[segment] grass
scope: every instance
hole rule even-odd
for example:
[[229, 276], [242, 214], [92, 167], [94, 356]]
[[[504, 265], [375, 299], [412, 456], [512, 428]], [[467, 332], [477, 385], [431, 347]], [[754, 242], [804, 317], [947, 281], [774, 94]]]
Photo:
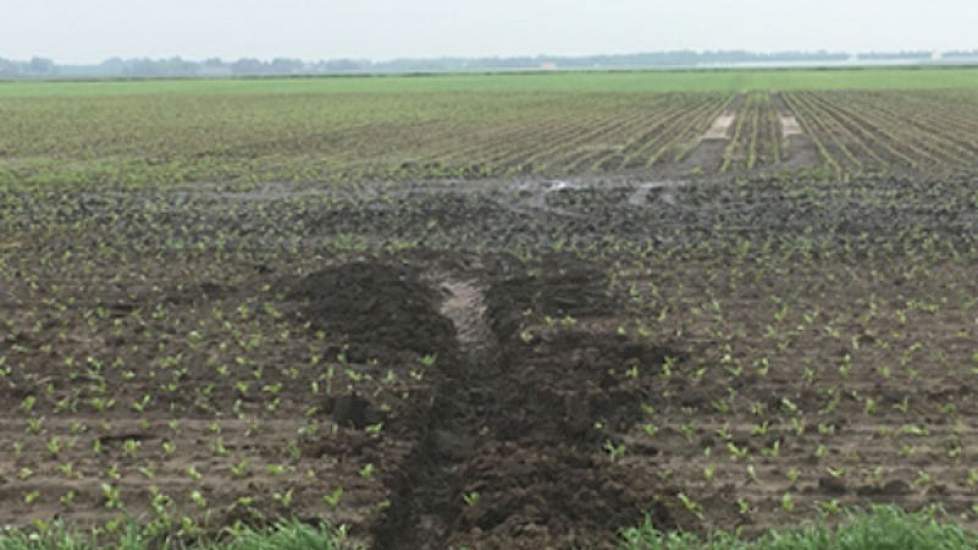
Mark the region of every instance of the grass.
[[240, 529], [222, 541], [203, 541], [192, 544], [170, 540], [161, 540], [148, 534], [135, 524], [130, 525], [122, 535], [114, 538], [100, 538], [72, 531], [61, 525], [55, 525], [43, 532], [11, 531], [0, 539], [0, 550], [141, 550], [146, 549], [163, 550], [178, 549], [190, 547], [201, 550], [327, 550], [354, 549], [360, 547], [347, 539], [345, 531], [326, 527], [314, 527], [298, 522], [288, 522], [266, 530]]
[[[978, 536], [954, 525], [940, 522], [933, 511], [908, 513], [891, 506], [878, 506], [867, 512], [854, 512], [838, 527], [832, 528], [822, 524], [796, 529], [771, 531], [751, 542], [732, 534], [720, 533], [705, 539], [686, 533], [660, 533], [650, 523], [625, 531], [621, 550], [961, 550], [978, 548]], [[148, 535], [135, 525], [130, 525], [126, 531], [111, 542], [71, 531], [58, 524], [42, 532], [10, 531], [0, 539], [0, 550], [92, 550], [110, 548], [118, 550], [175, 549], [190, 547], [203, 550], [332, 550], [357, 548], [356, 544], [348, 540], [345, 532], [327, 527], [315, 527], [292, 521], [266, 530], [241, 529], [220, 541], [208, 541], [191, 544], [159, 539]]]
[[747, 541], [728, 533], [720, 533], [705, 539], [690, 534], [676, 533], [664, 534], [659, 532], [648, 522], [642, 526], [626, 531], [624, 550], [631, 550], [959, 550], [978, 548], [978, 536], [952, 524], [940, 523], [933, 512], [907, 513], [891, 506], [881, 506], [864, 513], [852, 513], [843, 524], [836, 528], [821, 524], [790, 530], [772, 531], [753, 541]]

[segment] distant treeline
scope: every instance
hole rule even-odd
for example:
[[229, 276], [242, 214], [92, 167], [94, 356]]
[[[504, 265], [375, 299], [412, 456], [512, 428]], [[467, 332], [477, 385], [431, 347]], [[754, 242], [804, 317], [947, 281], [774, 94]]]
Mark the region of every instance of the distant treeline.
[[957, 50], [946, 52], [942, 55], [944, 59], [961, 59], [965, 58], [970, 59], [978, 59], [978, 49], [973, 50]]
[[[494, 57], [474, 58], [449, 57], [425, 59], [398, 59], [387, 61], [373, 61], [365, 59], [338, 59], [312, 62], [288, 58], [265, 60], [246, 58], [230, 61], [214, 58], [195, 62], [177, 57], [165, 59], [134, 58], [130, 59], [114, 58], [92, 65], [59, 64], [49, 59], [37, 57], [27, 61], [17, 61], [0, 58], [0, 78], [120, 78], [167, 77], [274, 76], [332, 74], [438, 72], [551, 69], [690, 67], [705, 65], [768, 63], [802, 63], [839, 62], [852, 59], [865, 60], [925, 60], [932, 57], [932, 52], [922, 51], [883, 53], [876, 52], [855, 54], [823, 51], [808, 52], [794, 51], [759, 53], [738, 50], [697, 52], [690, 50], [664, 52], [567, 57], [559, 56]], [[956, 51], [943, 54], [947, 59], [977, 57], [978, 51]]]
[[871, 52], [858, 54], [857, 58], [861, 60], [876, 60], [883, 61], [904, 59], [909, 60], [918, 60], [929, 59], [933, 56], [934, 52], [928, 51], [903, 51], [899, 52]]

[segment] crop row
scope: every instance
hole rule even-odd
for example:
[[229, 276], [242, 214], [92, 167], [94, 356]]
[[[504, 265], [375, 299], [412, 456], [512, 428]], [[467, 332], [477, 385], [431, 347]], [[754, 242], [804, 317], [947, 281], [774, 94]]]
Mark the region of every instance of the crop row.
[[[350, 181], [478, 178], [523, 175], [556, 176], [643, 171], [675, 173], [696, 150], [704, 133], [722, 112], [735, 116], [726, 149], [701, 162], [705, 172], [735, 173], [821, 167], [834, 176], [904, 172], [973, 172], [978, 145], [978, 94], [965, 90], [900, 92], [895, 91], [751, 92], [737, 96], [719, 93], [461, 93], [307, 94], [279, 95], [147, 94], [67, 97], [5, 98], [1, 105], [5, 130], [0, 136], [0, 184], [168, 184], [185, 182]], [[780, 125], [783, 116], [795, 116], [806, 135], [796, 141], [784, 138]]]
[[976, 122], [975, 109], [978, 96], [964, 92], [929, 92], [925, 94], [846, 91], [842, 92], [796, 92], [784, 94], [786, 102], [797, 116], [818, 149], [822, 162], [837, 174], [882, 173], [905, 171], [949, 172], [974, 170], [974, 154], [978, 151], [973, 137]]

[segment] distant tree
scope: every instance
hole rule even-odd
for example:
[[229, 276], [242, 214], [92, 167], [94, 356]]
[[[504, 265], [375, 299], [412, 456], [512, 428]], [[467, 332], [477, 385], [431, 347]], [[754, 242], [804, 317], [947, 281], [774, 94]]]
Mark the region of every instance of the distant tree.
[[243, 58], [234, 62], [231, 66], [233, 73], [239, 75], [259, 75], [265, 73], [265, 64], [260, 60], [253, 58]]
[[[796, 51], [761, 53], [739, 50], [693, 51], [692, 49], [619, 55], [601, 55], [568, 57], [540, 55], [536, 56], [471, 58], [449, 57], [421, 59], [406, 58], [377, 62], [366, 59], [335, 59], [308, 63], [292, 58], [278, 58], [268, 61], [252, 58], [244, 58], [228, 63], [215, 57], [197, 63], [177, 57], [165, 59], [123, 59], [115, 57], [96, 65], [57, 65], [51, 60], [39, 57], [26, 61], [0, 59], [0, 77], [9, 79], [30, 76], [58, 75], [83, 78], [120, 76], [151, 77], [252, 75], [273, 75], [357, 73], [387, 73], [513, 70], [553, 67], [568, 69], [672, 67], [717, 64], [845, 61], [851, 57], [849, 53], [820, 50], [812, 52]], [[933, 53], [924, 51], [870, 52], [858, 55], [862, 60], [885, 60], [930, 59]], [[978, 50], [944, 52], [944, 58], [972, 62], [978, 57]]]
[[947, 59], [962, 58], [978, 58], [978, 50], [954, 50], [943, 53], [943, 57]]
[[305, 68], [305, 63], [298, 59], [280, 58], [274, 58], [267, 68], [270, 73], [279, 75], [298, 74], [302, 72]]
[[8, 78], [13, 77], [19, 74], [19, 68], [18, 64], [13, 61], [4, 58], [0, 58], [0, 77], [4, 77]]
[[28, 65], [30, 73], [36, 75], [50, 75], [55, 73], [55, 64], [52, 60], [35, 56], [29, 61]]
[[100, 65], [102, 68], [108, 71], [117, 71], [121, 72], [125, 68], [126, 64], [122, 58], [118, 57], [113, 57], [103, 61]]
[[159, 62], [160, 66], [160, 71], [167, 76], [192, 76], [198, 73], [198, 65], [191, 61], [183, 60], [181, 57], [177, 56]]
[[858, 54], [858, 59], [873, 60], [889, 60], [912, 59], [926, 59], [931, 57], [932, 52], [928, 51], [901, 51], [899, 52], [867, 52]]
[[315, 71], [323, 73], [338, 73], [349, 72], [366, 71], [370, 70], [372, 63], [367, 60], [338, 59], [336, 60], [321, 61], [315, 65]]

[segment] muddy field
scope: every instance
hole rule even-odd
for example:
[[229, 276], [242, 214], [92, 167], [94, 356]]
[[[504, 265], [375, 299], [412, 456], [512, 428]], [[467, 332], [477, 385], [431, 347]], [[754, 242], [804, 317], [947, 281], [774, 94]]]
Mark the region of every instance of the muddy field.
[[284, 517], [348, 525], [354, 539], [374, 548], [614, 548], [620, 530], [650, 517], [661, 529], [758, 531], [872, 502], [893, 502], [912, 509], [935, 503], [974, 527], [978, 346], [978, 215], [972, 178], [880, 178], [835, 182], [754, 178], [647, 180], [629, 177], [333, 186], [268, 184], [244, 190], [210, 186], [161, 190], [78, 192], [0, 192], [0, 395], [8, 405], [0, 418], [0, 523], [19, 526], [53, 518], [111, 529], [127, 515], [189, 539], [239, 521], [259, 525]]

